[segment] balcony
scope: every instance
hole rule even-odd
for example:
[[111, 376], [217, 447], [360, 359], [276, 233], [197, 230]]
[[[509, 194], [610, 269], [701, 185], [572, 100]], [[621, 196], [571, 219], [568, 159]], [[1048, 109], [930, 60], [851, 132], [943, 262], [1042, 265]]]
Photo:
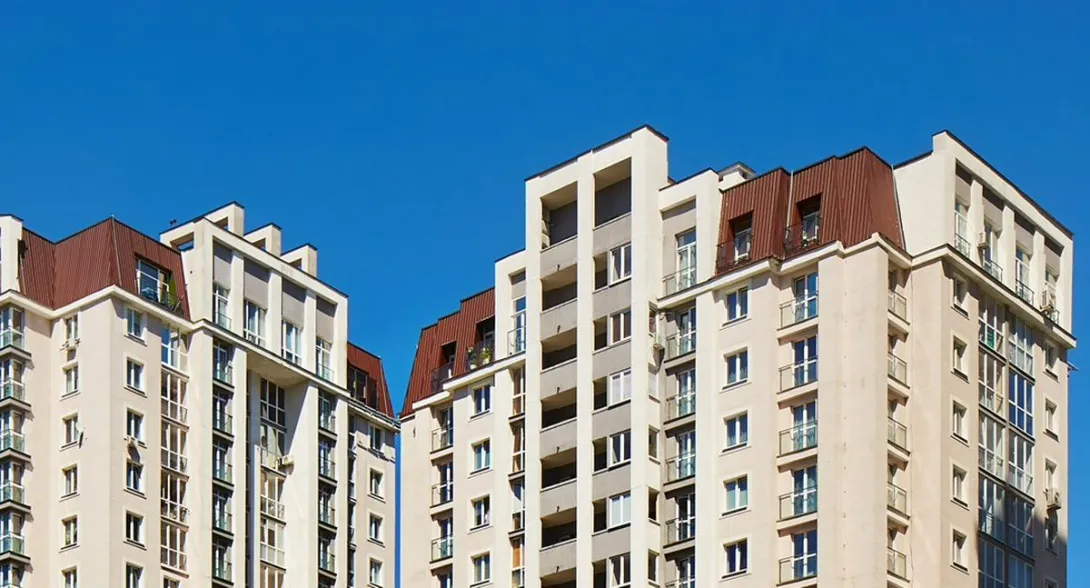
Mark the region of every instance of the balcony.
[[336, 563], [335, 555], [331, 553], [325, 553], [319, 552], [318, 561], [318, 566], [320, 570], [330, 573], [335, 573]]
[[811, 578], [817, 577], [817, 553], [810, 553], [786, 558], [779, 560], [779, 584], [785, 584]]
[[169, 548], [165, 546], [161, 546], [160, 551], [160, 560], [162, 565], [174, 569], [184, 571], [187, 569], [187, 555], [178, 550]]
[[336, 479], [335, 467], [335, 463], [333, 459], [329, 457], [321, 457], [320, 455], [318, 462], [318, 471], [320, 475], [330, 479]]
[[21, 504], [26, 504], [24, 487], [22, 485], [11, 482], [0, 485], [0, 502], [5, 502], [10, 501]]
[[696, 468], [696, 458], [695, 454], [687, 454], [668, 459], [666, 462], [666, 482], [674, 482], [690, 478], [695, 476]]
[[891, 417], [888, 417], [887, 424], [887, 440], [896, 447], [907, 451], [908, 447], [907, 442], [907, 427]]
[[695, 414], [696, 400], [696, 396], [694, 392], [689, 394], [677, 395], [667, 399], [666, 406], [667, 411], [666, 420], [672, 420]]
[[25, 397], [25, 386], [23, 382], [10, 378], [3, 380], [0, 384], [0, 401], [4, 400], [13, 399], [22, 402], [26, 402]]
[[665, 359], [670, 360], [695, 351], [696, 339], [696, 331], [680, 332], [666, 338], [666, 346]]
[[469, 348], [466, 353], [466, 370], [471, 371], [485, 366], [493, 362], [495, 342], [491, 337], [486, 339]]
[[887, 308], [890, 313], [902, 320], [907, 322], [907, 301], [904, 296], [892, 290], [889, 289], [887, 299]]
[[1030, 305], [1034, 305], [1034, 291], [1024, 282], [1018, 279], [1015, 284], [1015, 294]]
[[25, 336], [22, 327], [7, 327], [0, 330], [0, 348], [13, 347], [17, 349], [25, 350]]
[[262, 514], [276, 519], [283, 520], [285, 519], [285, 507], [283, 503], [268, 497], [262, 496], [260, 499], [260, 510]]
[[265, 562], [284, 568], [285, 553], [284, 549], [267, 544], [262, 542], [260, 545], [259, 554], [260, 559]]
[[525, 327], [517, 327], [508, 332], [508, 355], [514, 355], [525, 351], [526, 345], [526, 331]]
[[907, 491], [892, 483], [887, 483], [887, 506], [894, 511], [901, 514], [908, 514], [907, 497]]
[[907, 363], [891, 352], [888, 353], [887, 368], [887, 373], [890, 378], [904, 385], [907, 385]]
[[233, 416], [223, 411], [214, 410], [213, 415], [213, 429], [222, 433], [229, 435], [231, 435], [233, 430]]
[[454, 491], [452, 482], [443, 483], [432, 485], [432, 499], [431, 506], [435, 507], [441, 505], [451, 502], [453, 498]]
[[435, 539], [431, 542], [431, 562], [434, 562], [453, 557], [454, 543], [453, 537], [448, 536]]
[[781, 457], [810, 449], [817, 446], [817, 419], [798, 424], [779, 433], [780, 443], [780, 448], [779, 456]]
[[178, 503], [163, 498], [161, 501], [161, 517], [183, 524], [188, 524], [188, 516], [189, 512], [186, 507]]
[[818, 300], [816, 295], [804, 298], [800, 298], [786, 302], [780, 306], [781, 322], [781, 328], [785, 328], [800, 323], [807, 321], [818, 316]]
[[664, 295], [668, 296], [678, 292], [683, 291], [697, 284], [697, 279], [696, 266], [680, 269], [680, 270], [664, 278]]
[[213, 562], [213, 576], [215, 579], [224, 581], [231, 582], [232, 570], [231, 561], [222, 561], [214, 559]]
[[665, 588], [696, 588], [696, 582], [695, 578], [682, 578], [680, 579], [671, 580], [665, 583]]
[[1002, 269], [996, 261], [982, 255], [981, 264], [984, 271], [1000, 282], [1003, 282]]
[[324, 430], [330, 432], [336, 432], [336, 417], [335, 413], [331, 411], [319, 411], [319, 427]]
[[811, 514], [816, 513], [818, 506], [818, 501], [817, 486], [813, 485], [806, 488], [782, 495], [779, 499], [779, 520], [784, 521]]
[[907, 559], [906, 555], [892, 548], [887, 548], [887, 569], [889, 573], [896, 577], [907, 580]]
[[332, 505], [327, 503], [325, 504], [319, 502], [318, 509], [318, 516], [319, 522], [331, 526], [336, 526], [335, 509]]
[[784, 251], [786, 256], [794, 255], [821, 243], [821, 216], [816, 214], [811, 214], [803, 218], [801, 223], [787, 227], [784, 238]]
[[188, 462], [187, 458], [179, 453], [174, 452], [166, 448], [161, 448], [161, 459], [163, 467], [176, 471], [183, 474], [187, 474], [187, 468]]
[[228, 484], [232, 484], [233, 470], [232, 465], [228, 463], [213, 461], [213, 477], [215, 479]]
[[442, 386], [445, 381], [453, 376], [454, 370], [454, 362], [453, 359], [433, 370], [431, 375], [432, 389], [432, 393], [438, 393], [442, 391]]
[[1015, 466], [1013, 462], [1009, 462], [1009, 467], [1008, 482], [1014, 487], [1026, 495], [1033, 496], [1033, 475], [1021, 468]]
[[665, 525], [665, 536], [664, 545], [671, 545], [695, 538], [695, 517], [689, 517], [687, 518], [677, 518], [667, 521]]
[[164, 397], [161, 401], [162, 416], [170, 419], [182, 424], [187, 424], [188, 409], [180, 403]]
[[716, 267], [717, 274], [722, 274], [751, 261], [752, 245], [752, 238], [742, 238], [732, 241], [721, 243], [717, 246]]
[[224, 511], [216, 511], [214, 508], [212, 518], [212, 525], [214, 529], [230, 533], [231, 529], [232, 517], [231, 513]]
[[966, 257], [971, 258], [971, 252], [972, 248], [968, 239], [961, 234], [955, 231], [952, 241], [954, 249]]
[[1004, 459], [1002, 455], [997, 454], [993, 451], [980, 445], [978, 452], [979, 467], [985, 471], [1001, 479], [1004, 479]]
[[818, 377], [818, 368], [817, 357], [789, 364], [780, 368], [780, 392], [784, 392], [798, 388], [816, 382]]
[[173, 281], [162, 282], [160, 275], [153, 275], [139, 270], [136, 279], [136, 288], [142, 297], [155, 303], [173, 312], [177, 312], [181, 307], [181, 300], [176, 291]]
[[229, 385], [233, 385], [233, 367], [231, 363], [225, 362], [214, 361], [213, 374], [214, 379], [222, 383]]
[[226, 312], [221, 310], [217, 307], [213, 309], [213, 322], [218, 326], [230, 332], [232, 323], [230, 318]]
[[432, 452], [440, 451], [451, 447], [453, 442], [453, 428], [448, 426], [435, 429], [432, 433]]

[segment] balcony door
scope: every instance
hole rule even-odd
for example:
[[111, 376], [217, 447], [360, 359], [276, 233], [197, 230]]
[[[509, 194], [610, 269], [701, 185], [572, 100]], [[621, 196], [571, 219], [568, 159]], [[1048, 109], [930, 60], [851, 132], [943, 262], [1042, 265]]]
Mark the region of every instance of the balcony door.
[[695, 230], [691, 230], [677, 236], [677, 265], [678, 271], [677, 286], [677, 290], [682, 290], [690, 287], [695, 284], [696, 272], [696, 234]]

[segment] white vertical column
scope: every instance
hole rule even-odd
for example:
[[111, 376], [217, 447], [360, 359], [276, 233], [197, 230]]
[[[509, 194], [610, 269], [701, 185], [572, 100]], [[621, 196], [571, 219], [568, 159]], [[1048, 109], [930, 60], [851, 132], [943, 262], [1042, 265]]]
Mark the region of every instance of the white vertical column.
[[525, 584], [527, 588], [540, 588], [541, 569], [538, 554], [541, 549], [540, 494], [541, 486], [540, 438], [541, 420], [541, 357], [542, 349], [540, 333], [542, 300], [540, 283], [541, 275], [541, 238], [542, 206], [539, 184], [532, 180], [526, 184], [526, 328], [525, 375], [525, 402], [526, 458], [527, 462], [524, 489], [525, 515], [524, 552], [526, 556]]
[[[719, 331], [714, 293], [705, 293], [696, 298], [697, 335], [696, 340], [696, 476], [695, 480], [696, 512], [718, 515], [721, 509], [718, 502], [717, 483], [718, 478], [717, 465], [719, 437], [718, 377], [721, 361], [717, 356]], [[714, 185], [704, 186], [697, 192], [696, 207], [698, 246], [698, 265], [699, 279], [709, 279], [714, 275], [718, 241], [718, 222], [721, 205], [719, 194]], [[697, 586], [715, 585], [718, 580], [719, 567], [717, 554], [720, 548], [716, 536], [717, 530], [710, 517], [696, 524], [695, 554]]]
[[1031, 304], [1035, 308], [1039, 308], [1045, 288], [1046, 256], [1046, 250], [1045, 237], [1043, 233], [1039, 231], [1033, 232], [1032, 252], [1032, 256], [1030, 268], [1031, 274], [1029, 287], [1033, 290], [1034, 296]]
[[301, 326], [301, 348], [299, 351], [302, 355], [302, 366], [311, 371], [316, 371], [316, 303], [317, 299], [314, 291], [307, 289], [304, 307], [304, 325]]
[[576, 342], [577, 360], [576, 386], [577, 402], [577, 483], [577, 558], [575, 571], [577, 586], [593, 586], [592, 545], [594, 523], [592, 497], [594, 451], [592, 442], [594, 325], [593, 306], [594, 275], [593, 246], [595, 183], [593, 175], [593, 154], [581, 156], [577, 162], [577, 338]]
[[983, 186], [980, 181], [974, 178], [970, 187], [970, 205], [968, 219], [968, 228], [969, 234], [965, 236], [969, 240], [973, 259], [979, 262], [979, 257], [976, 252], [978, 241], [978, 236], [984, 231], [984, 209]]
[[277, 272], [270, 272], [269, 277], [268, 306], [266, 318], [266, 347], [274, 354], [281, 355], [282, 345], [282, 329], [283, 313], [282, 306], [283, 298], [282, 277]]
[[1003, 277], [1003, 283], [1012, 288], [1015, 284], [1015, 258], [1016, 238], [1015, 217], [1013, 209], [1005, 205], [1002, 210], [1002, 224], [997, 261], [1002, 269]]

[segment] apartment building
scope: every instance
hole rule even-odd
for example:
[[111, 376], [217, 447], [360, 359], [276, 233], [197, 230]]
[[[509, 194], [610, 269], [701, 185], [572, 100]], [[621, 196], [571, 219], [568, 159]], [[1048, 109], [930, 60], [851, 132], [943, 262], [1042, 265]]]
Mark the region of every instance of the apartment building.
[[422, 330], [402, 416], [402, 475], [416, 483], [403, 487], [401, 575], [407, 587], [761, 587], [774, 586], [1055, 588], [1066, 585], [1068, 353], [1076, 343], [1071, 331], [1073, 240], [1069, 231], [950, 132], [935, 134], [929, 152], [894, 167], [866, 148], [792, 171], [778, 169], [759, 175], [741, 163], [675, 180], [668, 173], [667, 137], [645, 126], [526, 179], [526, 248], [495, 262], [495, 287], [463, 300], [457, 311]]
[[167, 588], [226, 586], [277, 588], [288, 586], [394, 586], [395, 446], [397, 431], [380, 359], [348, 342], [348, 297], [317, 278], [317, 250], [308, 245], [282, 252], [280, 228], [272, 224], [247, 232], [243, 207], [234, 203], [169, 229], [156, 240], [112, 218], [56, 242], [36, 234], [11, 215], [0, 220], [0, 586]]

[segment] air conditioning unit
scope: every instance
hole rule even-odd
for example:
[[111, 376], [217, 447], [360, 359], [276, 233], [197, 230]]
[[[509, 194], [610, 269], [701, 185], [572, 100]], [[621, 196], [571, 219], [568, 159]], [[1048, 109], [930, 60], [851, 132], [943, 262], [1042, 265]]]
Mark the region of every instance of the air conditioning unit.
[[1046, 505], [1049, 510], [1054, 510], [1062, 508], [1062, 497], [1060, 489], [1048, 488], [1045, 492]]
[[133, 448], [137, 447], [138, 443], [137, 439], [134, 437], [127, 434], [124, 438], [125, 443], [128, 447]]
[[279, 464], [280, 468], [294, 467], [294, 457], [290, 455], [282, 455], [279, 460]]
[[981, 231], [978, 236], [977, 247], [981, 249], [985, 249], [989, 247], [988, 237], [988, 233], [985, 231]]
[[1041, 301], [1041, 309], [1043, 312], [1050, 313], [1056, 310], [1056, 298], [1055, 293], [1047, 290], [1042, 292]]

